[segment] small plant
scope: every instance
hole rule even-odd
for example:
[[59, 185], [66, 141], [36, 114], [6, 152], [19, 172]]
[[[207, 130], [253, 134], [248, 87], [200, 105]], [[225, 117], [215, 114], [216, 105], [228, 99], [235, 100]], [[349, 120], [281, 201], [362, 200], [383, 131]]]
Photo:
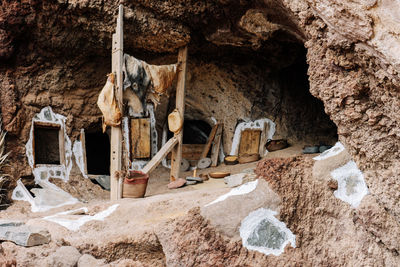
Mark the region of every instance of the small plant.
[[5, 148], [5, 139], [6, 133], [4, 130], [3, 131], [1, 117], [0, 120], [0, 209], [4, 208], [5, 207], [9, 204], [5, 204], [7, 200], [7, 192], [5, 188], [4, 187], [9, 181], [9, 175], [2, 172], [7, 162], [7, 158], [9, 154], [10, 153], [6, 153]]

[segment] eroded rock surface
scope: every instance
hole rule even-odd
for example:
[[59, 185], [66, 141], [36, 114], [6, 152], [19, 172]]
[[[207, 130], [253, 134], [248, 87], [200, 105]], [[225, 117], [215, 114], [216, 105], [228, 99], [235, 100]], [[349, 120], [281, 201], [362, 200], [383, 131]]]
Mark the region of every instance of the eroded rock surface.
[[[386, 0], [350, 1], [307, 0], [221, 1], [153, 1], [136, 0], [125, 1], [125, 51], [155, 64], [176, 62], [176, 49], [189, 43], [190, 59], [188, 81], [188, 115], [198, 119], [210, 120], [212, 116], [224, 122], [224, 148], [228, 152], [233, 128], [240, 120], [267, 117], [277, 122], [278, 134], [294, 141], [303, 140], [318, 129], [315, 140], [337, 131], [324, 114], [319, 114], [322, 104], [307, 96], [308, 90], [323, 103], [323, 109], [337, 127], [338, 136], [363, 173], [370, 193], [360, 204], [360, 210], [354, 211], [330, 195], [332, 190], [324, 182], [311, 180], [312, 160], [292, 159], [270, 161], [259, 165], [259, 174], [265, 177], [274, 191], [283, 199], [280, 217], [297, 236], [296, 243], [302, 250], [293, 250], [278, 258], [264, 257], [241, 248], [239, 243], [226, 243], [196, 211], [183, 221], [169, 225], [167, 229], [177, 241], [173, 248], [164, 247], [165, 237], [160, 238], [168, 262], [176, 260], [189, 264], [228, 264], [251, 265], [267, 261], [273, 264], [398, 265], [398, 242], [384, 232], [396, 231], [400, 217], [400, 112], [400, 41], [399, 2]], [[3, 1], [0, 5], [0, 96], [1, 114], [5, 128], [9, 132], [7, 141], [12, 163], [10, 170], [15, 182], [21, 176], [30, 177], [31, 171], [26, 160], [24, 146], [29, 136], [31, 118], [45, 106], [50, 106], [57, 112], [67, 117], [67, 133], [74, 142], [81, 128], [94, 129], [100, 124], [100, 114], [95, 104], [97, 96], [110, 69], [110, 47], [118, 1], [47, 1]], [[164, 118], [169, 107], [166, 103], [157, 116]], [[195, 259], [188, 256], [195, 246], [198, 252]], [[308, 77], [294, 75], [306, 71], [308, 63]], [[162, 129], [163, 119], [159, 119], [158, 129]]]

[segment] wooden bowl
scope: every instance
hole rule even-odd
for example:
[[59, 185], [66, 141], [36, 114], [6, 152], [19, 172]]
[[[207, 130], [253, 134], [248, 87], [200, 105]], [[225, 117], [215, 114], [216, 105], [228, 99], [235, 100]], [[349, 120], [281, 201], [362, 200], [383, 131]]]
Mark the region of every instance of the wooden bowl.
[[208, 174], [210, 175], [209, 176], [213, 178], [223, 178], [230, 175], [230, 173], [228, 172], [213, 172]]
[[227, 165], [233, 165], [238, 164], [238, 157], [236, 156], [226, 156], [224, 159], [224, 163]]
[[266, 149], [270, 152], [271, 152], [284, 149], [288, 147], [289, 145], [287, 141], [288, 140], [280, 139], [278, 140], [269, 140], [266, 145]]
[[244, 164], [244, 163], [248, 163], [256, 161], [260, 159], [260, 155], [258, 154], [242, 154], [244, 155], [240, 155], [238, 159], [239, 163]]

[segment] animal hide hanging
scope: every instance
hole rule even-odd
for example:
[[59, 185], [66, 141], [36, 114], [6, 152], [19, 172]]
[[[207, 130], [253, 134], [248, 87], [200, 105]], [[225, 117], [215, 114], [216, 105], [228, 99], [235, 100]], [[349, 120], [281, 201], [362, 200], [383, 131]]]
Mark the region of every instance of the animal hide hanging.
[[163, 65], [157, 66], [159, 65], [151, 65], [146, 63], [145, 68], [147, 72], [151, 78], [151, 89], [147, 96], [147, 99], [151, 100], [156, 108], [160, 102], [161, 96], [167, 93], [167, 89], [171, 86], [175, 78], [177, 69], [177, 64]]
[[[177, 69], [177, 64], [165, 65], [150, 65], [145, 62], [127, 54], [124, 54], [124, 63], [123, 67], [124, 77], [124, 98], [133, 114], [131, 115], [142, 117], [146, 112], [145, 107], [148, 100], [154, 103], [155, 108], [159, 104], [161, 96], [167, 93], [167, 89], [171, 86], [175, 78]], [[127, 98], [132, 97], [132, 94], [128, 91], [131, 90], [137, 97], [129, 101]]]
[[102, 127], [104, 133], [107, 126], [118, 127], [121, 123], [122, 113], [118, 106], [115, 96], [114, 91], [114, 87], [115, 75], [112, 73], [108, 75], [107, 82], [101, 91], [99, 95], [97, 103], [103, 115], [103, 122]]
[[[129, 97], [128, 95], [133, 95], [130, 93], [125, 93], [129, 90], [133, 91], [139, 100], [128, 101], [128, 105], [133, 104], [135, 106], [129, 106], [129, 110], [135, 111], [133, 115], [141, 117], [146, 113], [145, 106], [146, 108], [146, 102], [147, 90], [151, 82], [151, 78], [145, 69], [145, 62], [137, 59], [134, 57], [124, 53], [123, 71], [124, 79], [123, 85], [124, 89], [124, 95], [127, 94], [124, 98]], [[136, 111], [142, 111], [139, 113]]]

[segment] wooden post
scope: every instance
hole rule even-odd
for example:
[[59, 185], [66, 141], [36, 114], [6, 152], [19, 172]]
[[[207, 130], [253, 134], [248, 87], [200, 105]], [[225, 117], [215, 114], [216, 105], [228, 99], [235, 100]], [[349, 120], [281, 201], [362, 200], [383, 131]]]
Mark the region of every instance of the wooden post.
[[215, 135], [214, 141], [211, 154], [211, 166], [214, 167], [218, 165], [218, 160], [220, 149], [221, 140], [223, 128], [223, 124], [219, 124], [217, 131]]
[[82, 149], [82, 153], [84, 168], [84, 174], [88, 175], [87, 168], [87, 164], [86, 147], [85, 134], [84, 129], [81, 129], [80, 134], [80, 138]]
[[[122, 73], [123, 55], [123, 5], [119, 5], [119, 12], [117, 20], [116, 33], [112, 37], [112, 72], [116, 74], [116, 79], [115, 96], [119, 107], [122, 113], [123, 109], [122, 105], [123, 97], [123, 77]], [[122, 194], [122, 178], [116, 179], [116, 171], [120, 171], [122, 168], [122, 131], [121, 126], [117, 127], [111, 127], [111, 152], [110, 175], [110, 199], [113, 201], [121, 198]]]
[[206, 158], [208, 154], [213, 142], [218, 128], [219, 128], [219, 124], [217, 123], [212, 129], [208, 138], [207, 142], [204, 147], [204, 149], [199, 159]]
[[[184, 121], [185, 96], [186, 75], [187, 64], [187, 46], [179, 50], [178, 59], [178, 66], [179, 70], [177, 79], [176, 98], [176, 108], [179, 112], [182, 117], [182, 121]], [[183, 130], [183, 126], [181, 131], [174, 134], [174, 137], [177, 137], [178, 141], [177, 145], [172, 149], [171, 169], [170, 178], [171, 181], [175, 181], [179, 177], [180, 173], [180, 168], [182, 156], [182, 148]]]

